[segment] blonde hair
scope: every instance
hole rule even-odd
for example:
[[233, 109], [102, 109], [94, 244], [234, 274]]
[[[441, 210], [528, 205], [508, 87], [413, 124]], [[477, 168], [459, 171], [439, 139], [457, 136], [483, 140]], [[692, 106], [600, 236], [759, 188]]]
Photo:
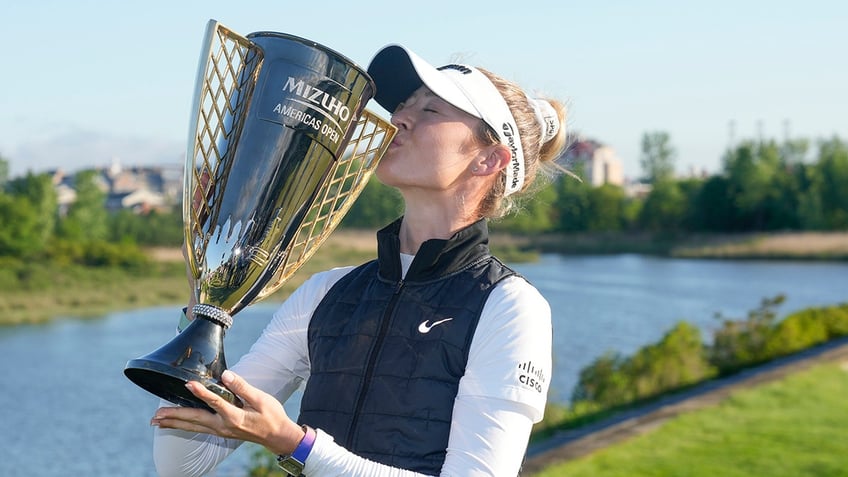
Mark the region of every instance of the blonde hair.
[[[518, 129], [524, 156], [525, 176], [523, 188], [507, 197], [504, 197], [506, 170], [503, 170], [478, 207], [479, 216], [489, 218], [503, 217], [515, 209], [522, 198], [533, 194], [543, 183], [536, 182], [540, 173], [550, 179], [559, 172], [569, 173], [554, 162], [560, 156], [566, 145], [567, 138], [566, 125], [566, 106], [557, 100], [545, 98], [557, 113], [561, 125], [555, 137], [542, 144], [542, 126], [538, 121], [526, 94], [516, 83], [504, 79], [484, 69], [477, 67], [494, 84], [505, 100], [515, 120]], [[475, 136], [484, 144], [488, 145], [500, 143], [497, 135], [482, 119]]]

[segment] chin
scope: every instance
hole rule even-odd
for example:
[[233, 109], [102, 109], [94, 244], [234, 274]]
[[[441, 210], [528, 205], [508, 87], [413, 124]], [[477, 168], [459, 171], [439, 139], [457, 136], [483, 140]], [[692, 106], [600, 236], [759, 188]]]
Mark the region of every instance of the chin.
[[374, 172], [374, 176], [383, 184], [388, 186], [392, 186], [392, 175], [390, 171], [388, 171], [388, 167], [385, 163], [385, 156], [378, 165]]

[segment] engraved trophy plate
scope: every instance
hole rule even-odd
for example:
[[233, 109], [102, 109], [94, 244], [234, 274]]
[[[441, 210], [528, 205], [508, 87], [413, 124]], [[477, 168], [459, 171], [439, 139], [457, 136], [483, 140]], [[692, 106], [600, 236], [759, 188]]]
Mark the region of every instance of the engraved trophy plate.
[[208, 408], [184, 388], [184, 382], [195, 379], [231, 402], [238, 403], [237, 398], [219, 382], [226, 365], [223, 350], [223, 336], [236, 312], [278, 290], [315, 252], [337, 226], [364, 187], [397, 130], [392, 125], [364, 108], [375, 92], [375, 85], [364, 70], [343, 56], [310, 40], [275, 32], [259, 32], [243, 37], [212, 20], [208, 24], [198, 71], [186, 157], [183, 202], [186, 262], [196, 319], [172, 341], [148, 355], [128, 362], [124, 372], [130, 380], [150, 392], [179, 405]]

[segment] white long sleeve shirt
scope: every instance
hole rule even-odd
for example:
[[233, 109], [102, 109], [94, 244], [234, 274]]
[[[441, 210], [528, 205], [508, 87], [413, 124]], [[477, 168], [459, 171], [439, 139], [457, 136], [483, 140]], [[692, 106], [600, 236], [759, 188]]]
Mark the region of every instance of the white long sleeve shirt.
[[[499, 283], [488, 297], [472, 341], [465, 375], [461, 378], [454, 406], [446, 458], [440, 476], [515, 476], [519, 471], [533, 423], [542, 419], [551, 373], [551, 325], [549, 305], [533, 286], [520, 277], [509, 277]], [[307, 332], [312, 313], [333, 284], [353, 268], [345, 267], [316, 274], [295, 291], [281, 306], [254, 345], [232, 368], [249, 383], [285, 402], [309, 376]], [[210, 471], [240, 445], [241, 441], [204, 434], [157, 428], [154, 435], [154, 460], [160, 476], [200, 476]], [[316, 441], [303, 470], [308, 477], [343, 476], [371, 476], [386, 477], [423, 475], [370, 461], [358, 456], [336, 444], [330, 435], [319, 429]], [[401, 255], [405, 274], [414, 256]]]

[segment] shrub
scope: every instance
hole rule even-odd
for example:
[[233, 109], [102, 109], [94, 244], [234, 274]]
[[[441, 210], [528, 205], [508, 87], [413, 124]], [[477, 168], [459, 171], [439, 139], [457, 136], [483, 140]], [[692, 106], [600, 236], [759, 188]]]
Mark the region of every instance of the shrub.
[[832, 306], [825, 309], [826, 312], [823, 318], [827, 329], [829, 339], [833, 339], [839, 337], [848, 336], [848, 303], [844, 303], [844, 304]]
[[768, 339], [766, 347], [766, 358], [773, 358], [793, 353], [822, 343], [828, 340], [827, 324], [823, 318], [827, 313], [823, 308], [813, 308], [791, 314], [778, 324], [775, 327]]
[[633, 357], [626, 358], [614, 353], [607, 353], [582, 370], [572, 398], [575, 402], [590, 401], [606, 407], [619, 405], [655, 396], [668, 391], [681, 388], [704, 380], [715, 375], [717, 370], [708, 362], [699, 329], [685, 322], [679, 322], [675, 327], [665, 334], [659, 342], [643, 347]]
[[713, 344], [709, 350], [709, 362], [723, 374], [733, 372], [744, 367], [763, 362], [768, 359], [766, 346], [777, 317], [775, 308], [785, 301], [785, 295], [781, 294], [773, 298], [764, 298], [759, 308], [748, 312], [747, 318], [743, 320], [732, 320], [725, 318], [720, 313], [715, 317], [722, 320], [722, 325], [714, 334]]
[[717, 374], [715, 368], [708, 362], [699, 329], [685, 322], [680, 322], [657, 343], [644, 347], [625, 363], [624, 373], [632, 382], [636, 399], [648, 398], [670, 390], [678, 389], [704, 380]]
[[68, 265], [72, 264], [97, 267], [118, 267], [128, 269], [138, 269], [145, 266], [150, 262], [138, 246], [130, 242], [113, 243], [99, 240], [84, 242], [65, 240], [57, 240], [50, 249], [50, 258], [57, 264]]
[[604, 406], [612, 406], [631, 401], [633, 394], [629, 381], [622, 371], [625, 360], [621, 355], [613, 352], [607, 352], [581, 371], [578, 382], [572, 394], [572, 402], [587, 401], [595, 402]]

